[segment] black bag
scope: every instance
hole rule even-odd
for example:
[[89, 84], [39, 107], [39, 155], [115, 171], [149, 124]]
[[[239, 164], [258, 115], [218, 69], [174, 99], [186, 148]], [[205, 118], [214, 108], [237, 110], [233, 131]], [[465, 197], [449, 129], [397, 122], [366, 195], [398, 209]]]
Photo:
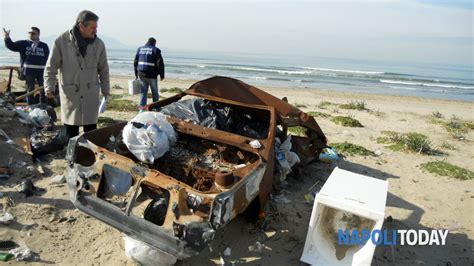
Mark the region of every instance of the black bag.
[[67, 144], [68, 140], [65, 128], [50, 131], [48, 130], [39, 130], [30, 135], [30, 140], [32, 151], [34, 155], [39, 155], [51, 153], [63, 149]]

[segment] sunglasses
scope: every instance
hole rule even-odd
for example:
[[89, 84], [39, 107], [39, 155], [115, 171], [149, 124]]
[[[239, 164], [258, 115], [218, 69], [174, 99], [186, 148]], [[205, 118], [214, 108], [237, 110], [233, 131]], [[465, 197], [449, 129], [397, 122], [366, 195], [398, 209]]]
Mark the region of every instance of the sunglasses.
[[27, 32], [31, 35], [36, 35], [36, 32]]

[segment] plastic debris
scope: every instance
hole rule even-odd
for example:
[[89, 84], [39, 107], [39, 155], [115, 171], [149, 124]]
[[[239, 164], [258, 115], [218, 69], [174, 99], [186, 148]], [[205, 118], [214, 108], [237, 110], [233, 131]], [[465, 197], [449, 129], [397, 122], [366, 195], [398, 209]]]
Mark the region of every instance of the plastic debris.
[[261, 143], [257, 140], [254, 140], [249, 143], [252, 148], [257, 149], [261, 148], [262, 147]]
[[30, 111], [29, 116], [34, 125], [40, 128], [43, 128], [48, 127], [51, 120], [51, 117], [49, 116], [47, 111], [39, 108], [35, 108]]
[[10, 260], [15, 257], [13, 256], [15, 255], [9, 254], [11, 253], [0, 252], [0, 261], [4, 261], [5, 262]]
[[125, 247], [125, 253], [127, 257], [143, 265], [171, 265], [176, 264], [177, 258], [152, 247], [140, 241], [134, 239], [128, 236], [124, 235]]
[[13, 241], [11, 240], [0, 240], [0, 249], [9, 249], [14, 248], [19, 246]]
[[310, 203], [314, 202], [315, 198], [317, 193], [315, 192], [311, 192], [306, 194], [305, 193], [304, 198], [305, 202]]
[[34, 195], [36, 193], [40, 193], [45, 191], [45, 189], [39, 188], [34, 186], [33, 182], [29, 179], [28, 179], [21, 182], [21, 186], [20, 193], [23, 193], [27, 197]]
[[31, 251], [28, 247], [24, 246], [7, 251], [9, 252], [7, 253], [14, 255], [17, 261], [33, 261], [38, 259], [38, 256]]
[[50, 184], [62, 184], [66, 182], [66, 177], [63, 175], [56, 175], [52, 180], [51, 178]]
[[328, 147], [329, 148], [324, 148], [322, 152], [321, 152], [319, 156], [319, 160], [325, 163], [331, 164], [329, 163], [334, 163], [339, 160], [339, 157], [336, 150]]
[[291, 200], [287, 199], [285, 196], [281, 195], [276, 195], [278, 196], [273, 197], [274, 202], [279, 203], [283, 203], [288, 204], [286, 203], [291, 203]]
[[227, 257], [231, 256], [231, 249], [232, 248], [228, 247], [223, 251], [223, 255]]
[[378, 149], [374, 151], [374, 153], [376, 156], [380, 156], [384, 153], [379, 149]]
[[68, 140], [65, 130], [40, 130], [35, 132], [30, 136], [30, 140], [32, 151], [35, 155], [47, 154], [63, 149], [66, 144]]
[[253, 245], [248, 246], [248, 250], [251, 252], [256, 252], [261, 253], [262, 251], [262, 249], [263, 245], [259, 242], [258, 241]]
[[131, 152], [141, 161], [147, 163], [153, 163], [154, 160], [164, 155], [176, 141], [176, 134], [171, 124], [166, 120], [166, 116], [160, 113], [152, 112], [142, 112], [132, 119], [123, 129], [123, 141], [129, 150]]
[[13, 215], [7, 212], [3, 213], [5, 214], [0, 215], [0, 224], [8, 225], [9, 224], [15, 219]]
[[254, 115], [241, 110], [237, 110], [223, 104], [200, 99], [188, 99], [181, 101], [172, 103], [161, 108], [160, 112], [173, 117], [209, 128], [213, 128], [255, 139], [265, 139], [268, 134], [268, 124], [254, 119]]
[[291, 141], [291, 135], [288, 135], [286, 140], [282, 144], [280, 139], [278, 138], [275, 139], [275, 157], [278, 162], [279, 172], [278, 176], [281, 181], [285, 180], [287, 175], [291, 172], [291, 169], [295, 164], [300, 162], [298, 155], [294, 152], [291, 151], [292, 146]]
[[28, 123], [31, 123], [30, 117], [28, 113], [24, 111], [19, 107], [18, 108], [14, 110], [17, 115], [22, 119]]

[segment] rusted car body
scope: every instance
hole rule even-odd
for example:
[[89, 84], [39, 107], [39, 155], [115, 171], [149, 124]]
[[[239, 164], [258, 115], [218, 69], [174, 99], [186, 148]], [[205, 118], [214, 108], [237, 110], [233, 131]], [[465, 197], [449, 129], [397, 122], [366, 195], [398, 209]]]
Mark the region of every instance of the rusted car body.
[[[70, 140], [66, 156], [69, 163], [68, 182], [72, 201], [77, 208], [131, 236], [181, 260], [195, 255], [211, 242], [216, 230], [224, 226], [235, 217], [244, 212], [257, 212], [264, 208], [272, 188], [275, 167], [274, 148], [276, 137], [284, 139], [290, 126], [302, 126], [306, 128], [306, 137], [292, 137], [293, 149], [299, 155], [302, 165], [315, 160], [326, 145], [326, 138], [314, 118], [287, 103], [241, 81], [225, 77], [213, 77], [196, 83], [182, 93], [146, 106], [147, 111], [162, 111], [174, 104], [183, 102], [187, 99], [197, 99], [206, 104], [205, 108], [224, 109], [226, 126], [207, 127], [195, 122], [168, 114], [168, 120], [176, 131], [178, 141], [165, 155], [149, 165], [139, 162], [118, 139], [125, 123], [118, 124], [86, 133]], [[255, 148], [250, 143], [257, 139], [261, 147]]]

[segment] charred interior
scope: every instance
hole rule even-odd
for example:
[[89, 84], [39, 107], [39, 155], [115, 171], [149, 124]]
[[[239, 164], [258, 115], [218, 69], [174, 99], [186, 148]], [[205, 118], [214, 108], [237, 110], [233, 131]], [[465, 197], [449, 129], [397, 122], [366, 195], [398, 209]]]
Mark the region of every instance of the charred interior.
[[[239, 170], [257, 161], [259, 157], [255, 154], [240, 149], [236, 147], [177, 132], [177, 141], [164, 156], [155, 160], [153, 164], [146, 165], [147, 167], [158, 171], [188, 185], [201, 192], [212, 193], [223, 191], [233, 184], [237, 183], [243, 176]], [[115, 126], [113, 130], [109, 129], [107, 133], [103, 131], [101, 135], [91, 134], [86, 138], [97, 145], [138, 162], [137, 158], [129, 151], [123, 141], [121, 132], [124, 124], [120, 126]], [[77, 147], [77, 153], [76, 162], [84, 166], [91, 166], [95, 161], [95, 154], [90, 150], [83, 147]]]
[[[216, 186], [221, 186], [225, 187], [230, 184], [238, 182], [239, 176], [232, 174], [232, 172], [254, 162], [259, 158], [256, 155], [231, 146], [222, 144], [180, 133], [179, 132], [177, 143], [162, 157], [156, 160], [150, 167], [191, 186], [195, 189], [204, 192], [218, 192], [221, 190]], [[227, 175], [232, 177], [224, 178], [220, 177]]]

